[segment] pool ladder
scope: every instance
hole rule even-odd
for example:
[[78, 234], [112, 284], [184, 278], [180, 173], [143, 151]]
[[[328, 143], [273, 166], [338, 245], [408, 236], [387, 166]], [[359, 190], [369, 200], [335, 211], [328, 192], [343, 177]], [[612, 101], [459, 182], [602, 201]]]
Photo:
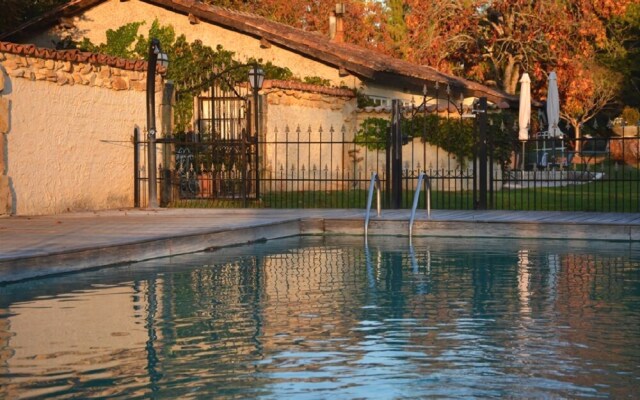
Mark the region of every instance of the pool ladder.
[[414, 196], [412, 208], [410, 217], [409, 226], [409, 240], [411, 245], [412, 232], [413, 230], [413, 224], [420, 195], [423, 180], [425, 183], [427, 192], [426, 195], [426, 199], [427, 219], [431, 219], [431, 185], [429, 176], [425, 172], [420, 172], [416, 189]]
[[368, 233], [368, 226], [370, 218], [370, 214], [373, 198], [374, 189], [377, 193], [377, 216], [379, 217], [381, 214], [381, 197], [380, 180], [376, 172], [372, 172], [372, 174], [369, 187], [367, 205], [365, 217], [364, 232], [366, 240]]

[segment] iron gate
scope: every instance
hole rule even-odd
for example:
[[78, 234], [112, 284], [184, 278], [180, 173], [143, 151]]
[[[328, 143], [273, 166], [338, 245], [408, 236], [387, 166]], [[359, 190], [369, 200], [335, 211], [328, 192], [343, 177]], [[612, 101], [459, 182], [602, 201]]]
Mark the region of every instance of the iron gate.
[[174, 163], [171, 174], [172, 180], [172, 200], [197, 199], [240, 199], [244, 201], [259, 197], [258, 170], [258, 133], [253, 118], [257, 97], [246, 80], [238, 81], [237, 66], [232, 69], [213, 75], [195, 101], [195, 126], [193, 130], [182, 134], [176, 134], [169, 145], [173, 147]]

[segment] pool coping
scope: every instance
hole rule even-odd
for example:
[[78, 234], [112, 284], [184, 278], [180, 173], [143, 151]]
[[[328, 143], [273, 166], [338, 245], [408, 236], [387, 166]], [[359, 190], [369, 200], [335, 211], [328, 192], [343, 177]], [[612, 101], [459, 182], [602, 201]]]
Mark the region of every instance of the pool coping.
[[[0, 218], [0, 284], [8, 284], [25, 280], [158, 258], [299, 235], [364, 235], [364, 212], [360, 210], [279, 210], [225, 209], [209, 210], [193, 209], [132, 210], [75, 213], [53, 216]], [[466, 238], [474, 237], [569, 240], [596, 240], [640, 242], [640, 214], [613, 213], [520, 212], [498, 211], [456, 211], [434, 210], [429, 220], [424, 211], [420, 212], [413, 228], [414, 236]], [[370, 235], [408, 236], [409, 210], [384, 210], [380, 217], [372, 217], [368, 231]]]

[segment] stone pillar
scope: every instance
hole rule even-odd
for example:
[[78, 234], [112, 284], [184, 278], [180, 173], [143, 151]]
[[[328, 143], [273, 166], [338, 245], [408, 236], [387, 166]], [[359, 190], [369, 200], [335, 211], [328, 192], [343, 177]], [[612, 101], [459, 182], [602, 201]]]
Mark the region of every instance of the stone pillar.
[[9, 184], [9, 180], [7, 174], [7, 150], [6, 145], [9, 128], [9, 102], [5, 95], [4, 97], [6, 75], [3, 68], [0, 68], [0, 216], [9, 214], [11, 210], [11, 198]]

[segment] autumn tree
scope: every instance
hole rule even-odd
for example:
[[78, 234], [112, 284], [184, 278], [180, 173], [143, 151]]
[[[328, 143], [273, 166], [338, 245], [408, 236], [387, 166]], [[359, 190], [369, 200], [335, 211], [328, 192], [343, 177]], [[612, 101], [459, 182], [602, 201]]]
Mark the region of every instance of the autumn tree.
[[345, 15], [343, 16], [346, 41], [386, 53], [390, 52], [386, 33], [386, 24], [382, 3], [362, 0], [289, 0], [285, 1], [279, 0], [204, 0], [205, 3], [220, 6], [227, 7], [260, 15], [266, 18], [311, 32], [318, 32], [328, 36], [329, 32], [329, 16], [335, 9], [337, 2], [345, 5]]
[[68, 2], [70, 0], [0, 0], [0, 34], [15, 28], [22, 23], [42, 14], [61, 4]]
[[624, 81], [622, 87], [621, 98], [622, 104], [634, 107], [640, 107], [640, 1], [629, 5], [627, 11], [624, 15], [616, 16], [608, 23], [608, 30], [611, 36], [615, 38], [609, 50], [600, 57], [603, 63], [613, 69], [620, 72], [623, 76]]
[[407, 0], [405, 14], [407, 30], [406, 40], [408, 49], [406, 58], [410, 61], [431, 66], [444, 72], [461, 74], [462, 70], [467, 59], [465, 53], [474, 45], [473, 28], [478, 22], [478, 16], [475, 7], [476, 1], [470, 0], [435, 1]]
[[[581, 126], [595, 116], [612, 102], [619, 92], [622, 75], [592, 61], [581, 64], [573, 64], [568, 68], [562, 71], [558, 78], [559, 88], [564, 94], [565, 103], [561, 107], [561, 118], [565, 119], [574, 129], [576, 139], [581, 138]], [[580, 142], [579, 139], [576, 143], [576, 151], [580, 151]]]

